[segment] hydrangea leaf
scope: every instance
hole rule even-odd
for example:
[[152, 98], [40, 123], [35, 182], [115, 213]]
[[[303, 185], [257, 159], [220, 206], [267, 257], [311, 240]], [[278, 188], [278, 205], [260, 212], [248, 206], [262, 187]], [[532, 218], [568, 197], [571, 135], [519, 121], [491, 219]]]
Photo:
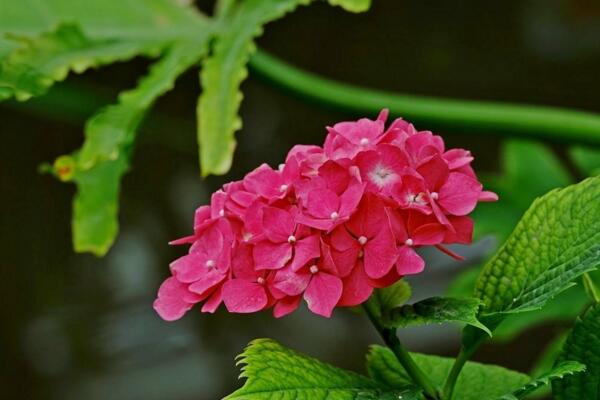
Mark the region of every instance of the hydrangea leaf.
[[266, 339], [259, 339], [252, 342], [240, 357], [238, 363], [243, 365], [241, 377], [246, 379], [244, 386], [225, 398], [225, 400], [322, 400], [330, 399], [343, 400], [386, 400], [396, 399], [400, 396], [405, 399], [417, 399], [418, 391], [406, 385], [395, 390], [366, 377], [352, 372], [340, 369], [287, 348], [272, 340]]
[[553, 190], [533, 203], [504, 245], [486, 265], [478, 279], [475, 290], [476, 297], [482, 299], [485, 305], [485, 314], [522, 312], [541, 308], [551, 299], [574, 284], [574, 280], [585, 272], [595, 269], [600, 263], [600, 208], [598, 204], [600, 200], [600, 178], [590, 178], [580, 183], [563, 189]]
[[76, 183], [78, 189], [73, 206], [73, 239], [75, 250], [79, 252], [91, 252], [100, 256], [105, 254], [113, 243], [118, 231], [118, 200], [121, 176], [128, 170], [130, 153], [138, 126], [153, 101], [172, 87], [176, 78], [184, 71], [200, 59], [206, 47], [207, 36], [203, 39], [198, 37], [198, 42], [176, 45], [160, 60], [152, 66], [148, 75], [141, 80], [136, 88], [125, 92], [120, 96], [118, 104], [106, 107], [89, 120], [86, 126], [86, 140], [82, 149], [71, 156], [57, 158], [54, 170], [60, 179]]
[[585, 365], [575, 361], [567, 361], [559, 363], [548, 372], [528, 382], [518, 389], [509, 394], [504, 395], [498, 398], [498, 400], [516, 400], [521, 399], [530, 394], [534, 391], [540, 388], [548, 385], [553, 381], [562, 379], [568, 376], [571, 376], [585, 371]]
[[401, 306], [409, 300], [412, 294], [412, 290], [406, 279], [402, 279], [391, 285], [385, 288], [376, 289], [373, 293], [369, 301], [374, 304], [373, 310], [376, 317], [380, 318], [384, 315], [388, 314], [392, 309]]
[[558, 358], [558, 363], [568, 360], [576, 361], [586, 365], [586, 372], [581, 374], [570, 376], [562, 380], [557, 380], [552, 383], [553, 396], [558, 400], [567, 400], [596, 399], [600, 398], [600, 305], [596, 304], [585, 313], [582, 318], [578, 319], [574, 327], [568, 337]]
[[366, 11], [370, 8], [371, 4], [371, 0], [327, 0], [332, 5], [339, 6], [343, 8], [347, 11], [353, 12], [357, 13]]
[[[190, 7], [184, 7], [169, 0], [150, 0], [142, 4], [134, 0], [89, 0], [79, 6], [68, 0], [46, 0], [43, 6], [31, 0], [5, 0], [0, 7], [0, 35], [14, 38], [11, 42], [0, 38], [0, 100], [13, 95], [22, 100], [42, 94], [56, 81], [64, 79], [70, 70], [81, 72], [88, 68], [131, 58], [137, 55], [148, 55], [155, 56], [170, 43], [178, 39], [193, 38], [210, 29], [210, 24]], [[63, 23], [77, 20], [77, 25]]]
[[437, 324], [449, 322], [454, 322], [468, 324], [486, 331], [491, 337], [491, 333], [485, 325], [478, 321], [477, 316], [480, 307], [482, 303], [480, 299], [472, 298], [432, 297], [410, 305], [404, 305], [400, 307], [393, 308], [383, 315], [383, 321], [386, 326], [391, 327], [404, 327], [429, 324]]
[[[495, 400], [504, 393], [511, 392], [519, 388], [531, 380], [527, 375], [498, 366], [482, 364], [474, 362], [467, 362], [457, 382], [453, 398], [463, 400]], [[379, 346], [373, 346], [367, 357], [367, 365], [370, 376], [382, 384], [397, 388], [403, 387], [410, 382], [409, 376], [389, 349]], [[441, 387], [453, 364], [454, 359], [415, 353], [411, 353], [412, 357], [422, 370], [434, 383]]]
[[577, 146], [570, 148], [569, 153], [570, 157], [581, 172], [589, 176], [600, 175], [600, 150]]

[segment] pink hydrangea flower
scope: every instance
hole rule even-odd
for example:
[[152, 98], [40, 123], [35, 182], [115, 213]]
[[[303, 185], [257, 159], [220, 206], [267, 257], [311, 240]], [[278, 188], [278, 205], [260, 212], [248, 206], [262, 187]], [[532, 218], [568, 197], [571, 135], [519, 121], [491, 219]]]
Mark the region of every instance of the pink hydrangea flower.
[[355, 306], [367, 300], [375, 289], [388, 286], [405, 276], [423, 272], [426, 263], [417, 252], [418, 247], [432, 246], [453, 257], [460, 258], [442, 245], [455, 243], [468, 244], [472, 241], [473, 222], [468, 216], [480, 201], [497, 201], [496, 194], [484, 190], [470, 164], [473, 160], [471, 153], [463, 149], [446, 149], [442, 138], [428, 131], [419, 131], [410, 123], [398, 118], [385, 128], [388, 111], [384, 109], [375, 120], [364, 119], [338, 123], [329, 128], [323, 147], [312, 145], [298, 145], [291, 149], [284, 162], [276, 170], [264, 163], [239, 181], [228, 183], [212, 195], [211, 204], [199, 207], [195, 214], [192, 235], [176, 240], [171, 244], [191, 244], [188, 253], [171, 263], [171, 275], [160, 287], [153, 307], [162, 318], [169, 321], [179, 319], [197, 303], [202, 303], [202, 312], [214, 312], [223, 302], [230, 313], [250, 313], [272, 308], [275, 317], [281, 317], [296, 310], [303, 299], [312, 312], [329, 318], [336, 307]]

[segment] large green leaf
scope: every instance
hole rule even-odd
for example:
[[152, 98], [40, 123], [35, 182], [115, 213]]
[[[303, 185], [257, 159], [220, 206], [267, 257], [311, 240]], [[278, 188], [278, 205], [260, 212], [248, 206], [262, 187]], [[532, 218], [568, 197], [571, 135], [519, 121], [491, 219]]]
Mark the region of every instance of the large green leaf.
[[170, 0], [151, 0], [143, 2], [132, 0], [121, 1], [111, 0], [94, 0], [78, 3], [67, 0], [49, 0], [42, 2], [30, 0], [5, 0], [0, 6], [0, 33], [20, 38], [7, 45], [6, 39], [0, 41], [0, 59], [4, 58], [0, 65], [0, 100], [14, 95], [22, 100], [42, 94], [56, 81], [64, 79], [70, 70], [81, 72], [88, 68], [131, 58], [137, 55], [157, 55], [168, 45], [174, 41], [191, 40], [204, 36], [211, 29], [208, 22], [191, 8], [181, 6]]
[[599, 262], [600, 247], [600, 178], [590, 178], [580, 183], [563, 189], [554, 190], [534, 202], [507, 241], [485, 267], [478, 279], [475, 290], [476, 297], [482, 299], [485, 305], [485, 314], [510, 313], [539, 309], [549, 300], [572, 285], [576, 278], [586, 272], [595, 269]]
[[562, 380], [553, 382], [552, 388], [554, 397], [558, 400], [567, 400], [600, 399], [600, 305], [598, 304], [588, 310], [583, 317], [576, 322], [574, 327], [568, 337], [557, 362], [568, 360], [578, 361], [586, 365], [586, 373], [570, 376]]
[[388, 400], [401, 398], [416, 399], [418, 394], [409, 384], [394, 390], [373, 380], [358, 374], [340, 369], [289, 349], [272, 340], [266, 339], [259, 339], [252, 342], [239, 358], [239, 363], [245, 364], [241, 376], [246, 379], [244, 386], [225, 398], [227, 400], [326, 400], [332, 399], [341, 400]]
[[255, 47], [253, 39], [262, 33], [262, 26], [271, 21], [281, 17], [301, 4], [308, 4], [311, 0], [246, 0], [222, 20], [220, 32], [211, 56], [204, 61], [201, 76], [201, 80], [203, 91], [198, 102], [198, 141], [200, 148], [200, 158], [202, 174], [224, 174], [230, 169], [235, 145], [234, 132], [240, 129], [242, 125], [238, 112], [243, 97], [239, 87], [247, 75], [246, 65]]
[[562, 379], [569, 376], [585, 371], [585, 365], [575, 361], [564, 361], [552, 368], [549, 372], [545, 373], [523, 385], [522, 387], [513, 391], [512, 393], [501, 396], [498, 400], [516, 400], [521, 399], [540, 388], [549, 385], [553, 381]]
[[[517, 389], [531, 380], [527, 375], [498, 366], [482, 364], [474, 362], [467, 362], [457, 382], [453, 398], [459, 400], [494, 400], [499, 396]], [[379, 346], [373, 346], [367, 357], [367, 365], [370, 376], [375, 380], [391, 387], [400, 388], [410, 383], [410, 378], [406, 372], [389, 349]], [[415, 353], [411, 353], [412, 357], [422, 370], [434, 383], [441, 387], [453, 364], [454, 359]]]
[[172, 87], [176, 78], [184, 71], [199, 60], [205, 50], [208, 36], [199, 37], [197, 42], [174, 45], [161, 60], [152, 66], [148, 75], [141, 80], [135, 89], [124, 92], [119, 98], [119, 103], [103, 109], [90, 119], [86, 126], [86, 140], [81, 150], [73, 155], [59, 158], [55, 164], [55, 170], [61, 179], [76, 182], [78, 189], [73, 206], [73, 239], [75, 250], [79, 252], [89, 251], [99, 255], [105, 254], [112, 244], [118, 231], [118, 201], [121, 177], [127, 171], [129, 164], [129, 156], [138, 126], [148, 109], [156, 99]]
[[473, 298], [432, 297], [410, 305], [404, 305], [400, 307], [393, 308], [383, 315], [383, 324], [389, 327], [404, 327], [429, 324], [439, 324], [449, 322], [468, 324], [486, 331], [491, 337], [491, 333], [485, 325], [478, 321], [477, 316], [481, 304], [481, 300]]

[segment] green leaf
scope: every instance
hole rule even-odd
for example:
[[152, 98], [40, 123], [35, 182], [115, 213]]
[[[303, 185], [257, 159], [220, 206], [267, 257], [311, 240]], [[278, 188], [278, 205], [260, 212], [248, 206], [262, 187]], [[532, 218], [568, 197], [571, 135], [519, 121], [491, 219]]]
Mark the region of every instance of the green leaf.
[[373, 311], [375, 316], [379, 318], [389, 313], [394, 308], [401, 306], [409, 300], [412, 294], [411, 287], [405, 279], [402, 279], [391, 285], [385, 288], [375, 289], [369, 300], [373, 305]]
[[472, 298], [433, 297], [418, 302], [411, 305], [406, 305], [392, 309], [387, 313], [383, 315], [383, 324], [389, 327], [403, 327], [428, 324], [439, 324], [447, 322], [455, 322], [467, 324], [482, 329], [491, 336], [491, 333], [488, 328], [478, 321], [477, 316], [481, 304], [481, 300]]
[[[498, 366], [482, 364], [474, 362], [467, 362], [457, 382], [453, 398], [463, 400], [494, 400], [499, 396], [517, 389], [529, 381], [530, 379], [527, 375]], [[379, 346], [372, 346], [367, 358], [367, 365], [370, 376], [382, 384], [397, 388], [403, 387], [410, 382], [409, 376], [389, 349]], [[441, 387], [453, 364], [454, 359], [415, 353], [411, 353], [412, 357], [422, 370], [434, 383]]]
[[548, 385], [553, 381], [562, 379], [568, 376], [576, 374], [585, 371], [585, 365], [575, 361], [565, 361], [552, 368], [550, 371], [530, 381], [518, 389], [509, 394], [501, 396], [498, 400], [514, 400], [521, 399], [528, 395], [539, 388]]
[[357, 13], [366, 11], [370, 8], [371, 4], [371, 0], [327, 0], [332, 5], [341, 7], [348, 11]]
[[600, 243], [600, 178], [591, 178], [563, 189], [554, 190], [534, 202], [507, 241], [491, 260], [486, 265], [476, 284], [475, 295], [485, 303], [484, 314], [523, 312], [541, 308], [551, 299], [574, 284], [572, 281], [584, 273], [595, 269], [599, 263]]
[[586, 148], [587, 147], [576, 146], [569, 149], [569, 154], [571, 158], [580, 171], [585, 174], [589, 176], [600, 175], [600, 150], [596, 149]]
[[586, 373], [571, 376], [559, 381], [554, 381], [552, 385], [553, 396], [558, 400], [572, 400], [595, 399], [600, 398], [600, 306], [598, 304], [588, 310], [582, 318], [577, 320], [573, 329], [569, 335], [558, 359], [558, 363], [568, 360], [576, 361], [586, 365]]
[[239, 87], [247, 75], [246, 65], [251, 55], [255, 50], [254, 38], [262, 33], [262, 26], [292, 11], [301, 4], [308, 4], [311, 0], [245, 0], [223, 20], [221, 29], [211, 56], [204, 61], [201, 77], [203, 91], [198, 102], [198, 138], [201, 168], [203, 176], [211, 174], [224, 174], [230, 169], [236, 144], [234, 134], [242, 125], [238, 112], [243, 97]]
[[119, 103], [103, 109], [90, 119], [86, 126], [86, 140], [81, 151], [76, 153], [71, 157], [60, 157], [55, 164], [55, 170], [61, 179], [74, 181], [78, 187], [73, 206], [73, 241], [76, 252], [91, 252], [99, 256], [104, 255], [113, 243], [118, 231], [118, 201], [121, 177], [128, 169], [130, 154], [138, 126], [148, 109], [156, 99], [172, 87], [176, 78], [199, 59], [205, 51], [208, 35], [193, 43], [183, 43], [175, 46], [159, 61], [152, 66], [148, 75], [140, 81], [135, 89], [125, 92], [119, 98]]
[[266, 339], [259, 339], [252, 342], [240, 357], [238, 363], [243, 365], [241, 377], [246, 378], [244, 386], [225, 398], [225, 400], [293, 400], [297, 399], [324, 400], [330, 399], [343, 400], [385, 400], [397, 399], [400, 394], [416, 400], [418, 392], [407, 386], [393, 390], [370, 379], [358, 374], [340, 369], [289, 349], [272, 340]]
[[43, 94], [53, 83], [64, 79], [70, 70], [81, 72], [88, 68], [131, 58], [138, 55], [156, 56], [174, 40], [192, 40], [205, 34], [211, 27], [201, 16], [190, 8], [180, 6], [169, 0], [149, 0], [142, 3], [134, 0], [89, 0], [79, 6], [68, 0], [46, 0], [43, 6], [34, 0], [5, 0], [0, 7], [0, 34], [10, 34], [14, 43], [6, 45], [6, 40], [0, 40], [5, 45], [0, 45], [4, 57], [0, 65], [0, 100], [15, 95], [20, 101]]

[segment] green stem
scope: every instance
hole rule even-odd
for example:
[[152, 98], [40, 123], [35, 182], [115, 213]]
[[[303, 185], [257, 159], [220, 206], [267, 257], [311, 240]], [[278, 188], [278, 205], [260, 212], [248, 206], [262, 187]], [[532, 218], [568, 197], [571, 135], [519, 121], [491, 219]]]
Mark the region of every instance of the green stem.
[[588, 295], [596, 304], [600, 303], [600, 294], [596, 285], [587, 272], [583, 274], [583, 279], [584, 287]]
[[475, 350], [475, 349], [467, 352], [463, 345], [453, 365], [445, 382], [444, 386], [442, 390], [442, 399], [447, 400], [451, 400], [453, 395], [455, 386], [459, 375], [462, 369]]
[[394, 354], [400, 363], [416, 385], [423, 389], [424, 393], [428, 399], [439, 399], [438, 391], [435, 386], [414, 361], [407, 350], [402, 345], [397, 336], [395, 329], [391, 329], [384, 326], [377, 317], [374, 311], [374, 305], [370, 299], [363, 306], [370, 320], [382, 338], [384, 342]]
[[306, 72], [286, 63], [263, 51], [259, 51], [250, 59], [250, 67], [260, 75], [297, 95], [331, 106], [363, 115], [366, 113], [375, 114], [383, 108], [389, 108], [392, 113], [431, 127], [460, 132], [473, 132], [485, 134], [507, 135], [541, 139], [549, 141], [600, 145], [600, 114], [553, 107], [449, 99], [401, 94], [349, 85], [331, 80]]

